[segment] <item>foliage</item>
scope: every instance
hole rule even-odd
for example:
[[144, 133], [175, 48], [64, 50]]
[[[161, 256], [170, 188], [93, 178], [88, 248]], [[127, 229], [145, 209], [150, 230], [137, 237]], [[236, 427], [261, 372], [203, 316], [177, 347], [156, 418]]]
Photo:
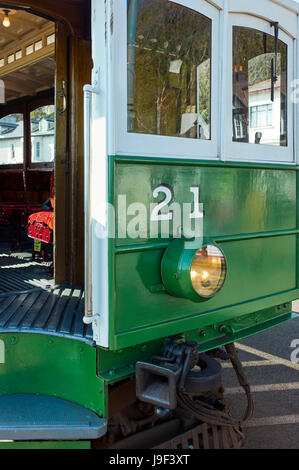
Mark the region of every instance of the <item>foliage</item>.
[[[211, 21], [204, 16], [190, 9], [174, 3], [163, 0], [140, 0], [136, 38], [135, 63], [135, 77], [134, 110], [135, 114], [134, 131], [166, 135], [180, 135], [182, 115], [186, 113], [196, 113], [197, 99], [199, 97], [199, 107], [198, 112], [204, 122], [209, 123], [210, 117], [210, 67], [211, 47]], [[198, 67], [203, 64], [199, 73], [200, 78], [199, 87], [197, 85]], [[175, 64], [177, 68], [176, 72], [171, 70], [171, 64]]]
[[[233, 65], [239, 70], [240, 66], [248, 76], [249, 86], [250, 86], [271, 78], [271, 59], [275, 57], [275, 44], [274, 37], [260, 31], [254, 29], [234, 26], [234, 30], [233, 41], [234, 45], [233, 50]], [[287, 70], [287, 45], [279, 40], [278, 45], [277, 69], [276, 70], [277, 75], [279, 75]]]
[[38, 108], [31, 112], [31, 119], [39, 121], [44, 118], [54, 118], [55, 116], [55, 107], [52, 105], [48, 106], [45, 106]]

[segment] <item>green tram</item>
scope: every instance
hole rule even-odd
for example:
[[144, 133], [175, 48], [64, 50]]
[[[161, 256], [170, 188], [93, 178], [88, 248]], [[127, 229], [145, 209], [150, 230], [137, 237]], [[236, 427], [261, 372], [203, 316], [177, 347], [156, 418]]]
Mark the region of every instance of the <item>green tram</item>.
[[0, 428], [0, 448], [168, 448], [239, 447], [243, 442], [242, 423], [232, 418], [222, 388], [221, 361], [230, 359], [249, 400], [244, 421], [253, 416], [250, 388], [233, 342], [293, 319], [292, 301], [299, 298], [298, 243], [298, 112], [297, 101], [299, 6], [292, 0], [68, 0], [4, 0], [0, 2]]

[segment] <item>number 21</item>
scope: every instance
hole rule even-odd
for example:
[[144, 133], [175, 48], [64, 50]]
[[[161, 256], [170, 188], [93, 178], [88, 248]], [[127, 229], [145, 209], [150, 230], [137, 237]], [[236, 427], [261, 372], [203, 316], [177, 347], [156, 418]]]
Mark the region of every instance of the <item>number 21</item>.
[[[159, 202], [152, 212], [151, 219], [153, 221], [161, 221], [172, 220], [173, 216], [172, 212], [162, 212], [163, 208], [167, 206], [173, 200], [174, 194], [173, 188], [170, 185], [162, 184], [156, 188], [153, 192], [153, 197], [157, 198], [161, 192], [165, 196], [161, 202]], [[194, 211], [190, 215], [190, 219], [197, 219], [203, 217], [203, 213], [200, 206], [200, 186], [190, 186], [190, 192], [193, 193], [194, 199]]]

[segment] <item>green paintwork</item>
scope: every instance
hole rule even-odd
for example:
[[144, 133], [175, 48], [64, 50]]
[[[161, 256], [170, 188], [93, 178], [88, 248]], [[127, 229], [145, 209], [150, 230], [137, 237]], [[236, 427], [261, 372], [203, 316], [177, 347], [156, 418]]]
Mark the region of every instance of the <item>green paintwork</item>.
[[188, 333], [186, 336], [189, 340], [199, 342], [199, 351], [202, 352], [210, 350], [224, 345], [230, 342], [234, 342], [278, 325], [286, 321], [293, 319], [297, 319], [299, 322], [299, 316], [290, 312], [291, 307], [291, 303], [287, 303], [270, 309], [266, 309], [228, 321], [218, 325], [213, 325]]
[[98, 349], [98, 375], [108, 384], [112, 384], [125, 378], [133, 374], [135, 370], [135, 365], [137, 361], [143, 361], [150, 362], [153, 356], [162, 354], [166, 344], [170, 341], [194, 341], [198, 343], [199, 351], [204, 352], [209, 350], [241, 339], [276, 326], [284, 322], [296, 318], [299, 322], [299, 316], [291, 313], [291, 303], [287, 303], [281, 305], [249, 314], [236, 317], [231, 321], [223, 321], [222, 323], [214, 324], [190, 331], [172, 338], [166, 338], [162, 340], [150, 342], [137, 346], [117, 351], [111, 351], [102, 349]]
[[195, 302], [201, 302], [206, 301], [213, 296], [206, 297], [200, 296], [196, 291], [193, 286], [190, 274], [191, 272], [191, 268], [194, 257], [199, 248], [206, 245], [212, 245], [207, 241], [203, 240], [203, 242], [199, 244], [196, 249], [186, 249], [185, 239], [176, 239], [170, 243], [164, 253], [161, 263], [161, 273], [162, 281], [168, 293], [177, 297], [181, 297], [192, 300]]
[[175, 296], [193, 300], [193, 301], [198, 302], [203, 300], [195, 291], [193, 288], [190, 275], [192, 262], [195, 255], [200, 246], [192, 250], [185, 250], [185, 239], [180, 238], [172, 241], [165, 251], [161, 263], [161, 275], [162, 281], [168, 293]]
[[154, 341], [141, 345], [125, 349], [121, 349], [117, 351], [114, 351], [98, 348], [98, 354], [97, 369], [98, 376], [102, 378], [107, 384], [113, 383], [120, 379], [130, 375], [135, 372], [135, 365], [137, 361], [147, 361], [154, 355], [160, 354], [164, 350], [166, 339], [161, 339], [163, 340]]
[[33, 334], [14, 334], [7, 333], [0, 334], [0, 338], [5, 344], [5, 363], [0, 365], [0, 394], [28, 393], [54, 396], [59, 398], [68, 400], [91, 409], [99, 415], [104, 415], [106, 406], [103, 380], [96, 376], [96, 349], [88, 345], [78, 341], [45, 335]]
[[[193, 203], [193, 197], [188, 188], [200, 185], [201, 201], [204, 205], [204, 237], [209, 238], [220, 236], [293, 229], [297, 228], [296, 223], [296, 170], [281, 170], [238, 167], [234, 168], [212, 167], [193, 163], [193, 166], [184, 164], [159, 164], [154, 161], [150, 163], [118, 163], [114, 170], [116, 203], [118, 195], [126, 195], [128, 205], [135, 202], [144, 203], [147, 207], [157, 201], [152, 194], [154, 189], [162, 183], [166, 183], [172, 186], [174, 190], [174, 197], [173, 202], [184, 203]], [[116, 246], [144, 243], [153, 240], [148, 238], [132, 240], [128, 238], [116, 239]]]
[[22, 441], [20, 442], [0, 442], [0, 450], [50, 450], [56, 449], [57, 450], [73, 450], [90, 449], [91, 445], [90, 441], [49, 441], [44, 442], [38, 441]]
[[212, 298], [200, 303], [169, 295], [163, 284], [161, 274], [161, 263], [165, 250], [171, 241], [159, 237], [155, 239], [145, 238], [140, 239], [118, 238], [110, 241], [110, 348], [115, 350], [200, 328], [235, 320], [239, 317], [291, 301], [299, 297], [297, 277], [297, 247], [298, 243], [297, 204], [297, 168], [267, 165], [215, 164], [204, 162], [164, 160], [121, 157], [110, 157], [110, 202], [117, 204], [118, 195], [127, 195], [127, 205], [136, 202], [143, 203], [149, 208], [150, 204], [157, 203], [152, 194], [154, 189], [163, 183], [171, 185], [174, 191], [174, 203], [193, 202], [190, 186], [200, 185], [200, 200], [204, 205], [204, 237], [218, 244], [227, 261], [227, 276], [223, 289]]
[[[134, 374], [136, 361], [150, 361], [153, 355], [161, 354], [167, 341], [196, 341], [203, 352], [265, 330], [292, 318], [291, 301], [299, 297], [299, 266], [297, 253], [299, 248], [297, 199], [299, 195], [298, 169], [280, 166], [225, 164], [221, 163], [110, 157], [109, 199], [113, 204], [119, 194], [126, 194], [128, 203], [141, 202], [148, 206], [156, 201], [151, 194], [160, 183], [168, 183], [174, 188], [175, 202], [192, 202], [193, 198], [189, 186], [200, 185], [201, 201], [204, 205], [204, 237], [212, 243], [216, 243], [223, 252], [227, 262], [227, 277], [222, 289], [213, 298], [200, 302], [173, 296], [167, 292], [161, 276], [161, 262], [167, 248], [172, 241], [159, 236], [155, 239], [111, 239], [109, 245], [109, 260], [110, 350], [90, 346], [75, 340], [39, 334], [1, 334], [0, 338], [5, 344], [5, 363], [0, 365], [0, 394], [19, 393], [36, 393], [56, 396], [87, 407], [101, 416], [108, 417], [109, 386]], [[0, 448], [90, 448], [90, 442], [25, 442], [21, 443], [0, 443]]]

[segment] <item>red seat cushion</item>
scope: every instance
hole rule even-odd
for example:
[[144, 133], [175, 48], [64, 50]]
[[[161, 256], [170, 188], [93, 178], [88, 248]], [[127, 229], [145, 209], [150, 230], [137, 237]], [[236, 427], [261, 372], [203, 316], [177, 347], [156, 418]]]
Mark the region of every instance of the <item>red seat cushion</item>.
[[54, 212], [52, 211], [44, 211], [46, 212], [41, 212], [35, 213], [29, 216], [28, 223], [31, 224], [32, 224], [36, 222], [42, 223], [48, 226], [50, 230], [54, 230]]
[[[53, 243], [54, 219], [54, 210], [52, 211], [45, 211], [31, 214], [28, 219], [28, 236], [31, 238], [37, 239], [43, 242], [48, 243]], [[50, 195], [52, 208], [54, 209], [55, 200], [54, 185], [54, 169], [51, 174]]]
[[54, 218], [54, 212], [41, 212], [33, 214], [29, 217], [28, 224], [28, 236], [31, 238], [37, 239], [45, 243], [53, 243]]

